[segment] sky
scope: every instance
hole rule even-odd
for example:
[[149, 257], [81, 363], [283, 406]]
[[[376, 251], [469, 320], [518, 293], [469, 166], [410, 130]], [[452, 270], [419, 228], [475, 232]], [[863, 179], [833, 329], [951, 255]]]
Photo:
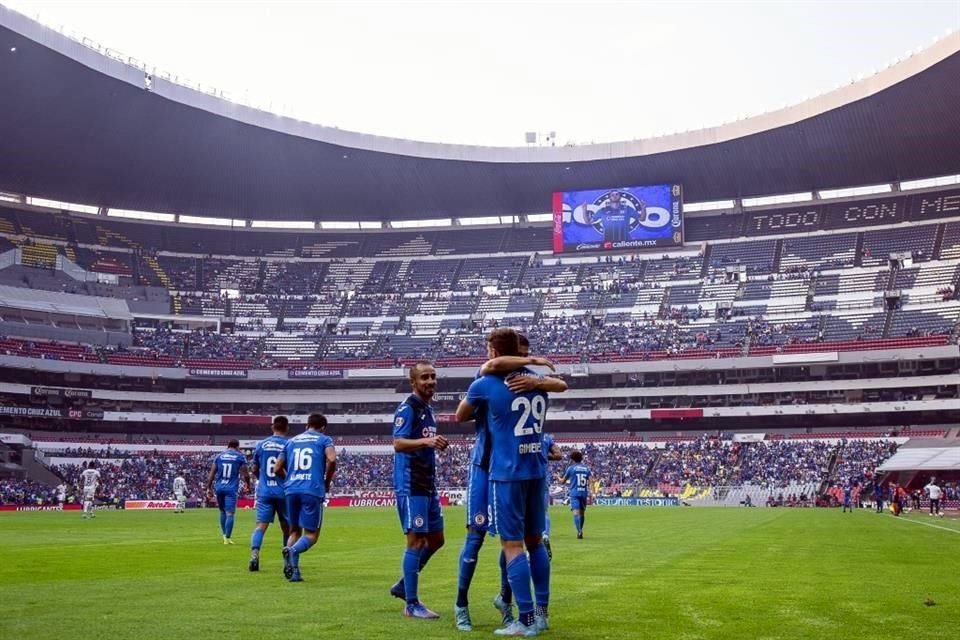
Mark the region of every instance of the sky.
[[153, 0], [100, 1], [0, 0], [4, 4], [49, 25], [66, 28], [135, 58], [283, 114], [341, 129], [423, 141], [500, 146], [524, 146], [525, 132], [556, 133], [557, 145], [638, 139], [715, 125], [793, 104], [869, 74], [960, 27], [960, 0], [869, 1], [635, 2], [371, 2], [264, 2]]

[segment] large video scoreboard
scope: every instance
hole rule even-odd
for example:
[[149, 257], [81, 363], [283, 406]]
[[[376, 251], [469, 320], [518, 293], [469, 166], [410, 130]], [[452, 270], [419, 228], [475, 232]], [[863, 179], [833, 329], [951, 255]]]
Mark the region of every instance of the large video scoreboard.
[[678, 184], [607, 188], [591, 190], [553, 193], [554, 234], [554, 253], [566, 253], [664, 248], [681, 246], [684, 241], [682, 204], [682, 187]]

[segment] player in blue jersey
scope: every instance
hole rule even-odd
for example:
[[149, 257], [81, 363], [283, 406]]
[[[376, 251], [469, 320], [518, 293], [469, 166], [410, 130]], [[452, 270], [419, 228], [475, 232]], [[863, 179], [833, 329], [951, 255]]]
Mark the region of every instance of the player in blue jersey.
[[590, 469], [583, 464], [583, 457], [581, 451], [572, 451], [569, 456], [573, 464], [568, 467], [563, 476], [563, 481], [570, 484], [569, 493], [570, 505], [578, 539], [583, 539], [583, 528], [589, 492], [589, 479], [591, 475]]
[[[547, 406], [547, 393], [537, 390], [516, 394], [506, 385], [515, 376], [538, 376], [527, 369], [520, 369], [507, 376], [485, 375], [472, 383], [465, 398], [458, 407], [456, 417], [460, 421], [468, 421], [479, 411], [484, 413], [490, 442], [490, 490], [491, 524], [500, 536], [507, 566], [508, 579], [519, 609], [519, 619], [493, 633], [500, 635], [531, 637], [548, 628], [548, 614], [550, 562], [542, 542], [542, 533], [545, 527], [544, 498], [547, 464], [542, 435]], [[496, 329], [488, 337], [488, 355], [492, 358], [519, 354], [518, 334], [511, 329]], [[531, 578], [534, 586], [531, 592]]]
[[305, 432], [288, 440], [274, 467], [275, 476], [284, 479], [287, 515], [289, 519], [290, 532], [286, 545], [282, 551], [284, 559], [284, 576], [291, 582], [302, 582], [299, 565], [300, 556], [317, 543], [322, 522], [324, 501], [336, 470], [336, 451], [332, 439], [324, 433], [328, 421], [322, 414], [310, 414]]
[[215, 493], [216, 500], [220, 513], [220, 525], [224, 544], [233, 545], [232, 533], [240, 480], [249, 487], [251, 483], [246, 468], [246, 457], [239, 449], [239, 440], [229, 440], [228, 448], [215, 457], [208, 476], [207, 485], [207, 492], [208, 498]]
[[407, 540], [402, 562], [402, 577], [390, 590], [391, 595], [405, 599], [404, 616], [421, 619], [436, 619], [440, 616], [419, 602], [418, 589], [419, 574], [430, 559], [444, 544], [443, 519], [436, 484], [436, 451], [444, 451], [449, 443], [445, 437], [437, 434], [436, 423], [430, 403], [436, 390], [437, 382], [436, 370], [429, 361], [419, 361], [410, 369], [409, 378], [413, 391], [396, 410], [393, 423], [394, 459], [394, 486], [401, 525]]
[[628, 240], [632, 225], [640, 222], [644, 216], [644, 212], [639, 212], [632, 207], [625, 204], [622, 200], [622, 193], [618, 191], [613, 191], [608, 194], [606, 204], [593, 214], [593, 218], [599, 221], [602, 227], [605, 242], [619, 242]]
[[[460, 555], [458, 581], [458, 593], [454, 611], [457, 629], [465, 632], [473, 629], [468, 607], [468, 594], [482, 545], [489, 528], [489, 440], [486, 427], [485, 413], [474, 416], [476, 433], [469, 473], [466, 512], [466, 539]], [[519, 356], [503, 356], [489, 360], [479, 370], [477, 378], [487, 374], [496, 374], [504, 376], [517, 369], [529, 365], [547, 366], [554, 371], [553, 363], [544, 358], [529, 356], [529, 340], [524, 336], [519, 334]], [[568, 385], [560, 378], [537, 378], [529, 376], [515, 376], [508, 381], [508, 386], [512, 391], [520, 393], [534, 389], [550, 392], [564, 392]], [[501, 591], [494, 601], [494, 606], [500, 611], [503, 625], [507, 626], [514, 621], [512, 609], [512, 592], [507, 578], [505, 556], [501, 551]]]
[[[549, 471], [549, 465], [548, 468], [545, 497], [545, 527], [543, 535], [543, 543], [547, 551], [548, 559], [552, 560], [552, 547], [550, 541], [551, 520], [549, 514], [550, 502], [550, 487], [552, 479], [552, 475]], [[545, 433], [543, 439], [548, 462], [553, 461], [559, 461], [563, 459], [563, 454], [555, 442], [552, 436]]]
[[259, 571], [260, 551], [265, 533], [276, 516], [282, 531], [284, 547], [289, 535], [289, 528], [286, 513], [286, 500], [282, 482], [275, 475], [273, 466], [286, 448], [289, 422], [285, 416], [278, 416], [273, 419], [271, 436], [259, 442], [253, 454], [251, 475], [257, 478], [256, 499], [256, 524], [251, 539], [251, 558], [249, 564], [249, 571]]
[[843, 491], [843, 495], [842, 512], [846, 512], [848, 508], [852, 514], [853, 510], [852, 501], [852, 496], [854, 485], [853, 481], [851, 480], [844, 486]]

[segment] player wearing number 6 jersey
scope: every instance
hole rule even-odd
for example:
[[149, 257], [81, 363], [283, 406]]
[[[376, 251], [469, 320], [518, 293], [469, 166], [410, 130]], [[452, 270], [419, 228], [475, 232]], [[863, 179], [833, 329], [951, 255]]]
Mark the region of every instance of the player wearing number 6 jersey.
[[215, 490], [216, 499], [220, 514], [220, 523], [224, 544], [234, 544], [231, 538], [234, 524], [234, 516], [241, 477], [249, 487], [249, 480], [246, 468], [246, 457], [239, 449], [239, 441], [234, 439], [228, 442], [228, 448], [215, 457], [207, 482], [207, 492], [208, 496]]
[[274, 465], [286, 448], [289, 423], [285, 416], [278, 416], [273, 419], [272, 435], [257, 444], [252, 461], [252, 475], [258, 478], [256, 494], [256, 524], [251, 539], [251, 558], [249, 564], [249, 571], [259, 571], [260, 551], [265, 533], [276, 515], [282, 531], [284, 547], [289, 534], [289, 529], [287, 517], [285, 492], [281, 482], [274, 473]]
[[[527, 369], [520, 369], [507, 376], [485, 375], [472, 383], [456, 414], [458, 421], [467, 421], [480, 411], [485, 417], [490, 439], [490, 486], [491, 524], [500, 536], [506, 562], [508, 579], [519, 610], [519, 620], [494, 632], [498, 635], [531, 637], [546, 629], [549, 594], [550, 564], [541, 538], [545, 525], [545, 495], [547, 460], [543, 440], [543, 430], [547, 407], [547, 394], [537, 389], [516, 393], [507, 385], [513, 376], [539, 377]], [[489, 358], [519, 355], [518, 333], [510, 329], [496, 329], [487, 338]], [[529, 561], [524, 551], [524, 545], [529, 554]], [[531, 578], [535, 587], [531, 593]]]
[[573, 513], [573, 517], [578, 539], [583, 539], [583, 527], [589, 492], [589, 479], [592, 475], [590, 469], [582, 464], [583, 458], [581, 451], [572, 451], [569, 456], [574, 464], [568, 467], [563, 476], [563, 481], [570, 484], [569, 492], [570, 506]]
[[302, 582], [299, 566], [300, 555], [306, 552], [317, 542], [322, 522], [324, 501], [331, 484], [336, 468], [336, 452], [332, 439], [323, 432], [327, 425], [327, 419], [322, 414], [311, 414], [308, 418], [306, 431], [288, 441], [274, 468], [275, 475], [284, 479], [287, 514], [289, 519], [290, 533], [283, 551], [285, 577], [292, 582]]

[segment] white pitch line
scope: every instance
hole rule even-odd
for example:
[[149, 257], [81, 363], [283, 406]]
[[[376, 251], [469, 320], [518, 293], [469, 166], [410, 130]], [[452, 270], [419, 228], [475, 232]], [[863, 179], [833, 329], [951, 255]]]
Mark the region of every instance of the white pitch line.
[[942, 526], [926, 522], [921, 521], [917, 521], [905, 518], [893, 518], [900, 521], [913, 523], [950, 532], [957, 534], [960, 534], [960, 530], [955, 529]]

